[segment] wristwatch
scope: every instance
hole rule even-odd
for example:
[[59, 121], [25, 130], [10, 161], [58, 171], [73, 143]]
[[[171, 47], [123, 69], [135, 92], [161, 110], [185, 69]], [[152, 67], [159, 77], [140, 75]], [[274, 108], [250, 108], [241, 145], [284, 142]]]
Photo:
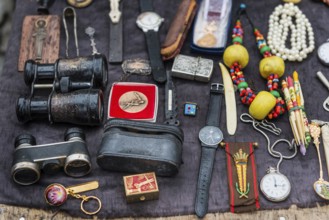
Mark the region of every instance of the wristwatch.
[[219, 127], [221, 111], [221, 104], [224, 91], [224, 85], [217, 83], [212, 83], [210, 91], [210, 99], [206, 123], [206, 126], [201, 129], [199, 133], [199, 137], [201, 144], [201, 157], [197, 187], [196, 197], [195, 204], [195, 211], [197, 216], [201, 218], [207, 213], [208, 209], [209, 188], [211, 181], [213, 167], [216, 151], [218, 145], [223, 139], [223, 134]]
[[147, 45], [149, 57], [151, 65], [153, 78], [156, 82], [163, 83], [166, 81], [166, 74], [165, 69], [160, 52], [160, 44], [158, 34], [158, 30], [160, 26], [164, 19], [160, 17], [157, 13], [153, 12], [152, 0], [140, 0], [140, 7], [142, 12], [138, 17], [136, 22], [138, 27], [142, 29], [146, 36]]

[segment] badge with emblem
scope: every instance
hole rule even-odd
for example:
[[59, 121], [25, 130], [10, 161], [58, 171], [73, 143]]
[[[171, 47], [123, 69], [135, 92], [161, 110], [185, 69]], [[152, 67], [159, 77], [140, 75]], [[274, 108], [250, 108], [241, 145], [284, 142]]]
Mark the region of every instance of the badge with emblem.
[[119, 82], [113, 84], [109, 97], [108, 118], [118, 118], [135, 120], [155, 122], [157, 114], [158, 104], [158, 87], [153, 84], [142, 83], [128, 82]]
[[248, 157], [250, 156], [241, 149], [239, 149], [239, 151], [233, 155], [233, 156], [235, 163], [238, 176], [238, 182], [236, 182], [236, 189], [240, 196], [239, 198], [248, 198], [249, 189], [250, 185], [251, 184], [247, 183], [247, 169]]

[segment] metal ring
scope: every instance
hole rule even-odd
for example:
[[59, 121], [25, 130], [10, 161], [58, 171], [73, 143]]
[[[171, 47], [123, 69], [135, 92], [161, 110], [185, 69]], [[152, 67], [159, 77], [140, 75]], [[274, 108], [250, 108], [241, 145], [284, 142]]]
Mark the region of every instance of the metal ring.
[[67, 0], [67, 3], [74, 7], [79, 8], [83, 8], [88, 6], [94, 1], [92, 0]]
[[327, 97], [325, 101], [323, 103], [323, 108], [327, 111], [329, 111], [329, 97]]
[[[100, 199], [95, 196], [89, 196], [85, 198], [82, 201], [80, 206], [82, 211], [86, 214], [88, 215], [92, 215], [97, 214], [100, 210], [102, 206], [102, 204], [100, 200]], [[99, 206], [96, 211], [92, 212], [89, 212], [84, 209], [84, 205], [86, 201], [87, 202], [90, 200], [95, 200], [97, 201]]]

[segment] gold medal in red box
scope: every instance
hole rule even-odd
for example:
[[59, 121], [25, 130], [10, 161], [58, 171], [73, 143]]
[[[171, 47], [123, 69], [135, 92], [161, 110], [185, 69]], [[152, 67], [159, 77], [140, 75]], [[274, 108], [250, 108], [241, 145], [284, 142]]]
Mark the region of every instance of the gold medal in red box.
[[113, 83], [109, 98], [108, 114], [108, 118], [121, 118], [126, 119], [146, 121], [155, 122], [157, 114], [158, 104], [158, 90], [157, 86], [153, 84], [141, 83], [120, 82], [118, 83]]

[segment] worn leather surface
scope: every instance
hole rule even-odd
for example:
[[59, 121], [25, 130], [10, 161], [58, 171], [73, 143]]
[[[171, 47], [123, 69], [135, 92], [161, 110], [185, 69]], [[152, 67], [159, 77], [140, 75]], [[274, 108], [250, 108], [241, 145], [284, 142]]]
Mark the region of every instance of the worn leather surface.
[[139, 173], [143, 173], [153, 171], [160, 176], [172, 176], [178, 173], [182, 160], [182, 143], [184, 139], [183, 132], [177, 127], [173, 125], [161, 124], [156, 124], [148, 122], [126, 120], [122, 119], [109, 119], [106, 123], [102, 140], [97, 157], [97, 164], [104, 169], [112, 171]]
[[[16, 99], [21, 95], [29, 94], [29, 88], [25, 85], [23, 77], [17, 70], [19, 47], [23, 16], [36, 14], [37, 6], [36, 1], [18, 1], [3, 74], [0, 77], [0, 98], [1, 102], [0, 115], [0, 166], [1, 170], [0, 203], [5, 204], [56, 210], [60, 209], [74, 216], [87, 217], [80, 210], [80, 200], [70, 198], [62, 207], [50, 208], [43, 199], [43, 191], [50, 184], [56, 182], [68, 186], [94, 180], [100, 181], [100, 188], [85, 194], [98, 196], [104, 205], [98, 217], [147, 216], [163, 216], [193, 214], [197, 180], [201, 151], [198, 135], [199, 130], [205, 125], [208, 104], [210, 83], [215, 82], [222, 82], [219, 66], [215, 64], [212, 79], [209, 83], [174, 79], [178, 94], [178, 103], [180, 111], [178, 116], [185, 134], [183, 149], [183, 164], [175, 177], [165, 178], [159, 177], [158, 182], [160, 191], [159, 200], [142, 203], [126, 204], [122, 177], [128, 173], [106, 172], [97, 166], [96, 158], [103, 132], [102, 126], [96, 127], [82, 127], [86, 134], [87, 145], [91, 154], [93, 169], [89, 176], [81, 178], [71, 178], [62, 173], [53, 176], [42, 174], [40, 181], [36, 185], [25, 187], [19, 186], [12, 181], [10, 176], [15, 136], [24, 133], [29, 133], [34, 135], [38, 144], [52, 143], [63, 140], [65, 129], [73, 126], [68, 124], [50, 124], [46, 121], [37, 121], [26, 124], [19, 123], [15, 114]], [[260, 194], [261, 209], [269, 209], [288, 208], [292, 203], [300, 207], [311, 207], [328, 204], [314, 193], [313, 184], [319, 177], [316, 151], [314, 146], [310, 146], [305, 157], [300, 154], [292, 160], [282, 162], [281, 172], [287, 175], [292, 184], [292, 193], [286, 201], [279, 203], [269, 202]], [[305, 106], [309, 119], [319, 119], [329, 121], [329, 113], [322, 109], [322, 103], [329, 94], [327, 90], [316, 77], [316, 73], [319, 69], [329, 79], [329, 68], [320, 64], [315, 51], [301, 63], [286, 62], [286, 75], [291, 75], [294, 70], [298, 71], [305, 99]], [[89, 7], [77, 10], [78, 35], [81, 56], [91, 55], [90, 38], [84, 34], [84, 29], [90, 25], [96, 29], [95, 40], [99, 51], [107, 56], [109, 44], [109, 6], [106, 0], [96, 0]], [[124, 58], [148, 58], [144, 33], [136, 26], [135, 21], [140, 12], [138, 1], [124, 1]], [[257, 165], [258, 181], [264, 176], [267, 168], [276, 164], [277, 160], [268, 154], [264, 137], [253, 130], [251, 125], [238, 121], [238, 128], [235, 136], [228, 136], [226, 130], [225, 111], [222, 111], [220, 128], [224, 131], [225, 142], [259, 142], [259, 148], [255, 153]], [[226, 174], [226, 158], [224, 149], [217, 149], [210, 191], [208, 212], [220, 212], [229, 211], [229, 197]], [[298, 5], [309, 19], [314, 29], [317, 47], [329, 37], [328, 21], [329, 17], [329, 9], [323, 4], [308, 0], [304, 0]], [[250, 56], [250, 61], [244, 72], [247, 81], [252, 83], [257, 92], [266, 88], [266, 83], [259, 74], [258, 67], [261, 56], [255, 44], [252, 28], [246, 21], [242, 20], [245, 32], [244, 42]], [[266, 37], [268, 26], [267, 21], [275, 6], [281, 4], [281, 0], [265, 1], [246, 0], [250, 17]], [[154, 10], [166, 19], [159, 31], [160, 41], [163, 42], [176, 9], [180, 2], [173, 0], [154, 0]], [[291, 139], [293, 136], [290, 128], [287, 113], [274, 123], [283, 130], [281, 137]], [[122, 71], [120, 66], [109, 65], [109, 82], [104, 95], [107, 97], [112, 83], [121, 77]], [[199, 107], [197, 117], [183, 117], [183, 105], [185, 101], [196, 102]], [[164, 85], [159, 85], [159, 103], [158, 122], [164, 122]], [[65, 1], [55, 1], [50, 13], [61, 15], [63, 8], [67, 6]], [[152, 77], [130, 76], [129, 81], [154, 83]], [[189, 45], [191, 34], [190, 32], [181, 54], [199, 56], [200, 54], [190, 52]], [[60, 56], [65, 57], [65, 34], [62, 28]], [[237, 99], [238, 115], [249, 110]], [[222, 56], [211, 56], [201, 55], [217, 62], [222, 60]], [[74, 40], [71, 35], [70, 54], [75, 54]], [[276, 148], [286, 152], [287, 147], [283, 145]], [[324, 165], [324, 178], [328, 180], [327, 170]], [[233, 12], [237, 9], [239, 1], [235, 1]], [[269, 134], [272, 142], [278, 138]], [[324, 154], [322, 150], [322, 159], [325, 164]], [[166, 63], [168, 69], [172, 63]]]
[[199, 172], [195, 203], [195, 211], [196, 215], [200, 218], [204, 217], [207, 213], [208, 212], [209, 196], [210, 193], [209, 190], [212, 178], [212, 177], [214, 162], [216, 154], [216, 147], [210, 146], [203, 146], [201, 155]]
[[180, 5], [176, 12], [175, 18], [173, 20], [171, 24], [167, 34], [165, 40], [162, 45], [161, 50], [161, 54], [163, 55], [163, 59], [166, 60], [170, 59], [174, 57], [179, 53], [182, 46], [183, 45], [196, 12], [197, 6], [195, 0], [183, 0]]

